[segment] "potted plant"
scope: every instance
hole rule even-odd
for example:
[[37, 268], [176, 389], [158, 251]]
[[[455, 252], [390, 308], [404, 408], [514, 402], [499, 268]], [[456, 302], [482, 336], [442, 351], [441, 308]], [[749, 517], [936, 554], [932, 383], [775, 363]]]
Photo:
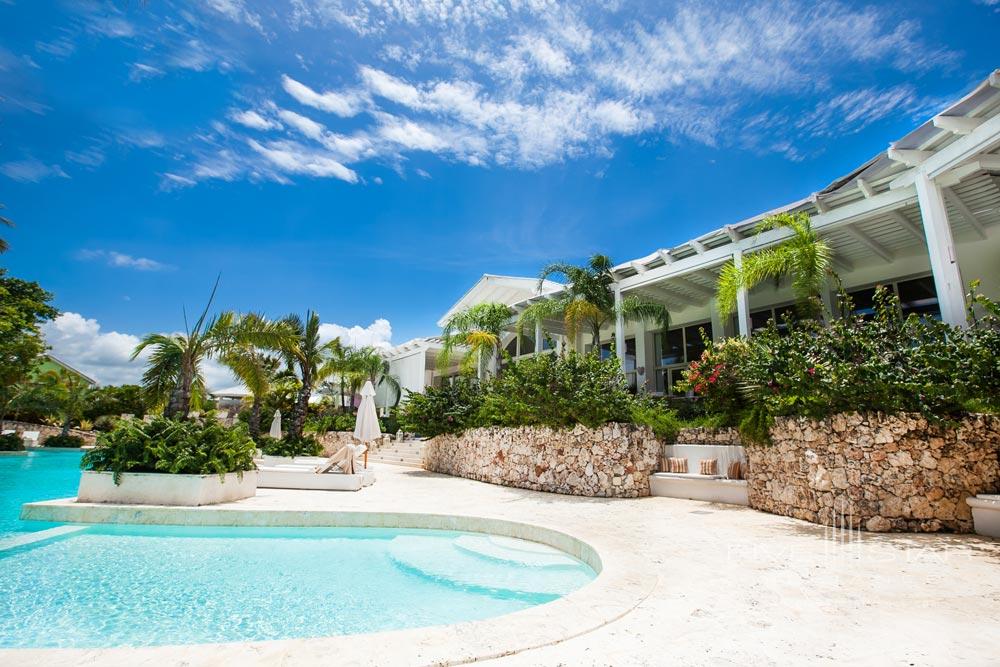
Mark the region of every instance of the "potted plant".
[[243, 424], [227, 429], [213, 420], [206, 423], [159, 418], [147, 423], [125, 420], [110, 432], [99, 436], [96, 447], [85, 455], [81, 463], [83, 469], [77, 502], [196, 506], [237, 500], [255, 495], [257, 475], [253, 460], [255, 445]]

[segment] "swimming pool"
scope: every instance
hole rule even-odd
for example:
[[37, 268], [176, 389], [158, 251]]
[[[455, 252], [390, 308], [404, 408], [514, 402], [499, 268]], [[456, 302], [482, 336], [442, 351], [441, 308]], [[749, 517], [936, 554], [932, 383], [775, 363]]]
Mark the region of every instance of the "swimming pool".
[[350, 528], [241, 528], [107, 525], [86, 527], [62, 537], [0, 552], [0, 647], [108, 647], [243, 641], [338, 635], [445, 624], [489, 618], [551, 601], [590, 582], [596, 575], [589, 566], [561, 551], [533, 542], [476, 533], [415, 529]]
[[82, 452], [75, 450], [65, 451], [30, 451], [25, 453], [0, 455], [0, 538], [26, 532], [49, 528], [56, 524], [19, 520], [22, 503], [76, 496], [80, 478], [80, 464]]

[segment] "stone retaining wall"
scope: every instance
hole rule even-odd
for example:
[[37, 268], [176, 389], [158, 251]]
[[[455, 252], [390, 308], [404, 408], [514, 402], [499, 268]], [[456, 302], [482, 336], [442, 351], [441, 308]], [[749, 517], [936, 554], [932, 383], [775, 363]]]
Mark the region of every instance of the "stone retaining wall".
[[424, 453], [424, 467], [428, 470], [500, 485], [573, 495], [608, 497], [637, 497], [650, 495], [649, 477], [656, 469], [662, 446], [649, 428], [620, 424], [607, 424], [595, 430], [579, 425], [571, 429], [557, 430], [542, 427], [492, 428], [471, 429], [460, 435], [441, 435], [427, 441]]
[[741, 445], [742, 441], [736, 428], [724, 428], [690, 427], [691, 428], [681, 428], [676, 439], [676, 444]]
[[[348, 444], [359, 444], [354, 438], [353, 431], [345, 432], [333, 431], [329, 431], [317, 437], [323, 448], [323, 456], [330, 456], [338, 451], [344, 446]], [[377, 441], [371, 444], [370, 449], [374, 451], [377, 447], [381, 445], [383, 441]], [[393, 437], [388, 434], [383, 434], [382, 440]]]
[[[19, 433], [34, 431], [39, 431], [38, 445], [44, 445], [44, 440], [50, 437], [61, 433], [61, 427], [55, 426], [29, 423], [17, 421], [5, 421], [2, 422], [2, 430], [7, 430], [12, 429]], [[78, 436], [84, 439], [86, 445], [93, 445], [96, 441], [97, 433], [92, 431], [84, 431], [71, 428], [68, 434]]]
[[952, 427], [930, 424], [920, 415], [894, 415], [850, 413], [817, 420], [802, 418], [778, 418], [771, 430], [773, 446], [747, 446], [749, 503], [752, 508], [822, 524], [863, 528], [871, 531], [950, 532], [973, 532], [971, 511], [964, 499], [980, 493], [996, 493], [1000, 488], [1000, 418], [980, 415], [968, 417]]

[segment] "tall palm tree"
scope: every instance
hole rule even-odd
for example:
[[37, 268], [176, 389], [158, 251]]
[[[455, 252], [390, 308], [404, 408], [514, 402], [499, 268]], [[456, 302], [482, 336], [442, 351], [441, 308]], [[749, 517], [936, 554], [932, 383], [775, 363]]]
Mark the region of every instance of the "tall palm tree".
[[58, 373], [57, 378], [59, 399], [57, 412], [62, 419], [61, 436], [66, 437], [73, 421], [80, 419], [92, 390], [92, 386], [74, 373]]
[[[14, 227], [14, 223], [10, 219], [0, 215], [0, 225], [12, 228]], [[9, 249], [9, 245], [4, 239], [0, 238], [0, 254], [5, 253]], [[2, 210], [6, 207], [2, 204], [0, 204], [0, 210]]]
[[301, 438], [307, 414], [309, 401], [314, 387], [334, 372], [330, 360], [341, 343], [339, 337], [323, 343], [320, 338], [320, 319], [317, 313], [308, 310], [304, 321], [296, 315], [290, 315], [284, 320], [294, 333], [294, 343], [282, 351], [289, 365], [297, 370], [301, 384], [291, 415], [288, 437], [294, 439]]
[[[669, 312], [665, 305], [632, 296], [624, 297], [619, 307], [615, 305], [613, 266], [611, 259], [605, 255], [594, 254], [583, 267], [561, 262], [552, 263], [544, 267], [539, 278], [539, 291], [546, 279], [554, 275], [562, 275], [567, 279], [565, 288], [558, 296], [531, 304], [520, 315], [517, 323], [518, 335], [522, 334], [526, 325], [562, 316], [567, 337], [574, 341], [579, 330], [590, 329], [593, 352], [600, 353], [600, 330], [621, 315], [626, 322], [642, 321], [652, 323], [663, 329], [669, 326]], [[535, 341], [537, 350], [541, 341]]]
[[461, 363], [464, 369], [470, 369], [474, 363], [478, 373], [481, 377], [486, 366], [495, 361], [496, 371], [499, 375], [502, 350], [501, 340], [504, 329], [511, 323], [511, 313], [509, 307], [503, 303], [485, 302], [470, 307], [451, 316], [445, 323], [442, 335], [443, 348], [438, 357], [438, 363], [441, 368], [447, 368], [450, 364], [452, 354], [457, 347], [467, 348]]
[[290, 345], [292, 333], [286, 324], [268, 321], [258, 317], [239, 318], [230, 310], [212, 318], [207, 317], [218, 286], [218, 279], [205, 307], [192, 329], [186, 326], [185, 333], [167, 334], [156, 333], [145, 336], [132, 352], [131, 359], [135, 360], [145, 349], [153, 349], [142, 381], [145, 392], [153, 404], [164, 405], [164, 417], [186, 419], [192, 404], [198, 404], [205, 393], [205, 384], [201, 369], [204, 359], [223, 354], [241, 345], [252, 345], [267, 349], [280, 350]]
[[820, 295], [827, 284], [828, 278], [835, 277], [832, 267], [832, 248], [820, 238], [812, 227], [809, 214], [801, 212], [776, 214], [765, 219], [758, 225], [758, 233], [781, 228], [791, 230], [792, 236], [776, 245], [745, 256], [739, 268], [731, 261], [722, 268], [717, 284], [716, 303], [719, 313], [724, 317], [728, 317], [735, 311], [738, 292], [743, 289], [748, 291], [768, 279], [778, 280], [786, 276], [791, 277], [791, 286], [799, 312], [804, 316], [813, 317], [822, 313], [823, 307]]
[[[229, 368], [250, 392], [253, 398], [248, 423], [251, 437], [256, 440], [260, 435], [260, 419], [263, 402], [270, 393], [279, 371], [280, 360], [263, 349], [242, 340], [232, 345], [222, 353], [220, 361]], [[264, 328], [267, 324], [262, 316], [255, 314], [243, 315], [247, 328]], [[288, 329], [289, 337], [292, 330]]]
[[349, 376], [353, 369], [353, 354], [354, 350], [350, 347], [343, 345], [337, 345], [331, 352], [331, 357], [328, 362], [331, 371], [331, 375], [336, 377], [339, 387], [339, 399], [338, 412], [346, 412], [347, 408], [345, 399], [350, 380]]
[[401, 386], [398, 378], [390, 373], [390, 363], [374, 347], [365, 347], [355, 351], [353, 355], [353, 365], [362, 385], [366, 381], [371, 381], [376, 388], [385, 385], [393, 398], [391, 407], [395, 408], [401, 399]]

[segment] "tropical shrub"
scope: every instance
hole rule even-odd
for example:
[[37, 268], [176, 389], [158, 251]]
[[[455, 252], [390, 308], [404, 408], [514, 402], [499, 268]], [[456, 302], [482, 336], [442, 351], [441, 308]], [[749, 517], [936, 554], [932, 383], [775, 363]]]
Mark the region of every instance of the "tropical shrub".
[[85, 441], [82, 437], [70, 434], [59, 434], [49, 437], [44, 440], [42, 444], [46, 447], [65, 448], [80, 448], [84, 446]]
[[24, 451], [25, 447], [21, 436], [17, 433], [6, 434], [0, 435], [0, 451], [6, 452], [19, 451]]
[[479, 384], [467, 378], [458, 378], [442, 387], [427, 387], [424, 393], [411, 393], [407, 401], [400, 409], [398, 415], [399, 423], [405, 431], [429, 437], [445, 433], [456, 433], [478, 425], [477, 420], [478, 412], [483, 400], [483, 392]]
[[631, 412], [631, 421], [636, 424], [650, 427], [654, 434], [661, 440], [668, 443], [675, 442], [681, 427], [677, 412], [668, 408], [664, 401], [645, 397], [638, 397], [634, 400]]
[[677, 387], [683, 391], [692, 391], [699, 399], [703, 413], [721, 416], [723, 425], [735, 425], [746, 407], [746, 402], [740, 388], [741, 380], [739, 373], [740, 365], [747, 356], [749, 343], [743, 338], [729, 338], [717, 343], [706, 340], [706, 347], [700, 359], [692, 362], [687, 370], [683, 373], [684, 379]]
[[[811, 319], [790, 323], [784, 333], [773, 322], [749, 340], [731, 348], [740, 352], [727, 357], [716, 346], [707, 350], [702, 362], [686, 375], [690, 388], [721, 413], [739, 418], [741, 432], [748, 442], [766, 442], [774, 416], [791, 415], [819, 418], [841, 412], [917, 412], [932, 420], [947, 420], [971, 411], [1000, 411], [1000, 305], [975, 292], [975, 284], [970, 295], [970, 327], [959, 328], [913, 314], [903, 319], [897, 297], [885, 289], [876, 290], [873, 317], [849, 316], [824, 325]], [[736, 390], [718, 388], [720, 384], [734, 386]]]
[[104, 415], [94, 419], [92, 426], [92, 430], [103, 432], [107, 432], [112, 430], [120, 420], [120, 417], [111, 415]]
[[131, 414], [138, 418], [144, 416], [147, 409], [142, 387], [135, 385], [122, 385], [118, 386], [105, 386], [93, 389], [89, 393], [82, 411], [83, 418], [94, 421], [102, 417], [118, 417], [122, 414]]
[[305, 435], [300, 438], [285, 437], [281, 439], [277, 439], [266, 436], [262, 436], [257, 439], [256, 443], [264, 455], [289, 457], [304, 456], [320, 456], [323, 452], [323, 447], [314, 436]]
[[227, 473], [253, 470], [255, 445], [242, 423], [227, 429], [214, 420], [203, 423], [158, 418], [149, 423], [132, 420], [123, 420], [110, 432], [99, 435], [96, 448], [84, 455], [80, 466], [85, 470], [114, 472], [115, 484], [119, 483], [121, 473], [128, 472], [166, 473], [173, 474], [218, 474], [221, 480]]
[[501, 376], [482, 383], [460, 378], [445, 387], [430, 388], [423, 394], [413, 394], [398, 412], [399, 424], [404, 430], [431, 437], [442, 433], [455, 433], [478, 426], [525, 426], [532, 425], [565, 428], [581, 424], [594, 428], [609, 422], [638, 423], [650, 425], [659, 436], [667, 438], [675, 436], [678, 425], [675, 414], [660, 404], [633, 397], [628, 391], [625, 379], [615, 359], [601, 360], [597, 356], [571, 353], [564, 356], [545, 355], [524, 359], [509, 365]]
[[521, 426], [528, 425], [541, 425], [559, 428], [582, 424], [593, 428], [609, 422], [629, 422], [631, 417], [632, 397], [628, 391], [625, 378], [616, 359], [602, 360], [596, 355], [571, 353], [564, 356], [544, 355], [532, 357], [510, 365], [503, 374], [487, 383], [477, 421], [479, 425]]
[[319, 433], [323, 433], [331, 431], [353, 431], [356, 424], [356, 415], [353, 413], [334, 413], [321, 416], [309, 417], [306, 422], [305, 431]]

